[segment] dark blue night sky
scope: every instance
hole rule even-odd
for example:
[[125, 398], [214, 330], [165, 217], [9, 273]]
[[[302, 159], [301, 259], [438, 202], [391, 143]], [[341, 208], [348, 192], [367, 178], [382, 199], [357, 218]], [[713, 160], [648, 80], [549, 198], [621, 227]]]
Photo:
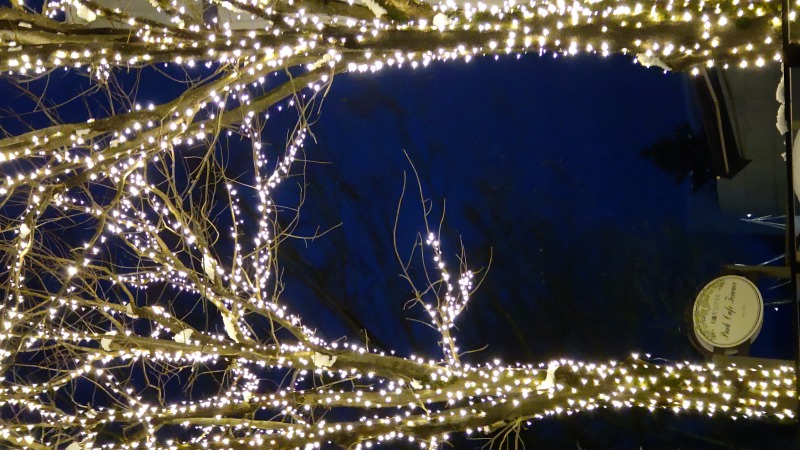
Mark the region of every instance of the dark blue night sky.
[[[411, 169], [402, 150], [406, 151], [420, 173], [427, 198], [433, 200], [432, 222], [437, 222], [445, 199], [444, 240], [455, 257], [460, 236], [475, 268], [485, 267], [490, 247], [494, 249], [492, 265], [484, 287], [473, 298], [474, 319], [481, 323], [486, 303], [500, 302], [523, 307], [533, 321], [552, 314], [561, 324], [557, 333], [534, 333], [535, 356], [621, 357], [632, 351], [648, 351], [667, 357], [692, 357], [683, 322], [684, 309], [706, 282], [718, 275], [721, 264], [740, 263], [757, 264], [780, 253], [781, 237], [687, 231], [687, 203], [691, 192], [688, 183], [679, 184], [637, 153], [682, 123], [695, 121], [686, 77], [635, 65], [626, 57], [554, 59], [531, 57], [436, 64], [426, 69], [387, 70], [377, 76], [348, 75], [337, 78], [314, 130], [319, 144], [309, 146], [308, 159], [331, 164], [309, 164], [309, 179], [326, 187], [309, 191], [303, 222], [309, 227], [343, 224], [324, 239], [308, 244], [308, 252], [344, 258], [336, 279], [344, 278], [342, 294], [352, 301], [372, 302], [369, 297], [381, 297], [393, 314], [405, 296], [384, 284], [400, 271], [392, 256], [391, 230], [404, 172]], [[418, 196], [408, 196], [401, 217], [401, 250], [410, 251], [414, 233], [422, 229]], [[488, 354], [503, 353], [503, 337], [485, 334], [475, 346], [489, 345]], [[610, 333], [601, 324], [617, 322], [619, 314], [628, 318], [612, 335], [599, 340], [609, 347], [600, 349], [596, 334]], [[791, 346], [776, 351], [771, 341], [762, 350], [772, 356], [790, 358]], [[598, 322], [592, 330], [571, 330], [569, 315], [577, 320], [576, 327]], [[380, 320], [382, 328], [398, 327], [394, 316]], [[528, 320], [517, 324], [520, 330], [533, 328]], [[701, 195], [714, 196], [712, 184]], [[461, 325], [471, 328], [468, 315]]]
[[[500, 358], [507, 362], [542, 361], [557, 357], [599, 360], [623, 358], [636, 351], [671, 360], [702, 358], [688, 341], [687, 314], [698, 289], [719, 274], [723, 263], [757, 264], [782, 253], [781, 235], [688, 232], [687, 203], [692, 192], [688, 182], [677, 183], [638, 152], [685, 122], [699, 128], [686, 76], [634, 65], [629, 57], [552, 59], [527, 56], [432, 65], [425, 69], [385, 70], [377, 76], [345, 75], [336, 79], [314, 131], [318, 143], [307, 147], [309, 185], [301, 229], [308, 233], [342, 223], [323, 238], [294, 245], [304, 264], [287, 263], [288, 292], [299, 309], [313, 308], [323, 289], [328, 297], [325, 310], [316, 308], [312, 323], [329, 338], [355, 334], [354, 329], [366, 328], [373, 346], [409, 354], [437, 355], [436, 335], [413, 319], [425, 320], [421, 309], [402, 309], [411, 292], [398, 275], [400, 270], [392, 249], [392, 228], [405, 172], [412, 177], [404, 149], [419, 172], [426, 198], [432, 200], [431, 224], [436, 227], [446, 199], [442, 238], [453, 270], [461, 238], [472, 269], [485, 268], [493, 249], [491, 269], [458, 324], [462, 350], [482, 350], [466, 357], [476, 362]], [[584, 448], [722, 448], [756, 445], [786, 449], [785, 431], [754, 425], [748, 432], [755, 441], [730, 441], [732, 422], [680, 420], [661, 414], [655, 419], [633, 414], [624, 416], [639, 429], [640, 437], [610, 420], [598, 425], [590, 418], [538, 426], [529, 442], [560, 449], [579, 435]], [[791, 307], [768, 308], [763, 330], [751, 355], [791, 359]], [[399, 248], [405, 257], [411, 250], [415, 233], [423, 231], [417, 191], [412, 178], [399, 219]], [[318, 273], [317, 286], [298, 282], [311, 271]], [[779, 288], [763, 292], [767, 301], [784, 298]], [[714, 182], [696, 194], [714, 200]], [[351, 327], [341, 324], [347, 315]]]

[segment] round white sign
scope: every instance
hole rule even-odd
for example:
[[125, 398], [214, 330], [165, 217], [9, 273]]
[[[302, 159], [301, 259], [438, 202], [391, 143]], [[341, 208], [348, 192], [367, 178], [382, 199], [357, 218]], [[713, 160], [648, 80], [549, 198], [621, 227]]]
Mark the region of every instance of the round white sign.
[[709, 351], [713, 351], [713, 347], [728, 348], [736, 347], [747, 341], [752, 342], [759, 332], [763, 321], [763, 300], [760, 293], [755, 285], [744, 277], [731, 275], [718, 278], [707, 284], [698, 294], [693, 311], [693, 321], [695, 334], [702, 345]]

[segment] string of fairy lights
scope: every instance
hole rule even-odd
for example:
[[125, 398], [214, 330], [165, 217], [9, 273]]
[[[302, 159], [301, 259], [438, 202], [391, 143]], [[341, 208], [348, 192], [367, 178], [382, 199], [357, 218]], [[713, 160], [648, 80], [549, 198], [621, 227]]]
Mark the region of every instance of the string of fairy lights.
[[[65, 37], [58, 32], [72, 28], [52, 21], [30, 20], [22, 13], [7, 16], [11, 39], [4, 39], [6, 52], [0, 70], [33, 75], [58, 67], [87, 67], [101, 79], [112, 67], [141, 65], [156, 62], [170, 62], [192, 66], [210, 61], [230, 62], [273, 53], [277, 60], [300, 54], [321, 58], [328, 53], [350, 55], [356, 53], [366, 56], [367, 61], [350, 63], [348, 70], [372, 71], [406, 62], [414, 67], [440, 59], [470, 59], [478, 55], [520, 53], [548, 53], [554, 56], [590, 52], [605, 56], [617, 52], [641, 55], [643, 60], [659, 59], [666, 67], [685, 69], [706, 64], [764, 65], [766, 61], [781, 59], [775, 41], [780, 24], [779, 3], [767, 1], [666, 1], [649, 4], [615, 1], [556, 1], [504, 2], [503, 6], [466, 3], [462, 8], [451, 2], [430, 8], [429, 16], [403, 22], [383, 19], [386, 15], [367, 20], [310, 13], [301, 8], [283, 14], [268, 2], [220, 2], [220, 8], [235, 10], [234, 17], [256, 18], [252, 29], [234, 29], [230, 23], [207, 23], [200, 17], [190, 18], [181, 2], [151, 2], [166, 18], [162, 23], [90, 1], [64, 1], [50, 3], [51, 18], [70, 12], [78, 22], [89, 20], [88, 24], [106, 21], [123, 29], [105, 34], [102, 41], [81, 36]], [[129, 40], [129, 31], [135, 32], [136, 41]]]
[[[278, 246], [284, 237], [278, 222], [290, 210], [274, 203], [275, 192], [286, 183], [312, 132], [312, 118], [334, 75], [344, 71], [370, 73], [389, 67], [425, 67], [431, 62], [531, 53], [546, 56], [632, 54], [644, 65], [697, 72], [702, 66], [760, 66], [779, 58], [779, 4], [773, 1], [547, 1], [419, 5], [388, 1], [314, 2], [151, 0], [127, 11], [106, 0], [47, 1], [41, 14], [24, 5], [0, 9], [0, 73], [24, 83], [62, 71], [84, 74], [102, 87], [119, 71], [171, 65], [206, 71], [210, 75], [163, 104], [131, 102], [130, 108], [80, 122], [58, 123], [0, 140], [0, 160], [5, 176], [0, 185], [0, 208], [12, 223], [4, 232], [6, 301], [0, 304], [0, 440], [4, 446], [39, 449], [140, 448], [315, 448], [326, 442], [359, 449], [404, 441], [435, 449], [454, 432], [481, 434], [534, 423], [537, 419], [603, 408], [646, 408], [745, 418], [766, 416], [793, 421], [797, 404], [793, 367], [755, 369], [686, 363], [657, 365], [633, 355], [629, 360], [599, 364], [562, 360], [536, 366], [495, 363], [475, 366], [461, 360], [453, 329], [474, 291], [474, 273], [463, 264], [452, 273], [438, 235], [428, 230], [423, 242], [430, 253], [432, 289], [418, 299], [442, 338], [440, 355], [424, 357], [377, 352], [362, 345], [324, 339], [302, 322], [280, 295]], [[252, 168], [246, 177], [227, 177], [218, 158], [220, 140], [235, 133], [248, 142]], [[260, 140], [268, 116], [289, 111], [298, 115], [283, 152], [278, 155]], [[188, 319], [175, 304], [190, 299], [203, 307], [209, 319], [202, 323]], [[192, 170], [216, 174], [210, 185], [194, 182], [187, 155], [203, 161]], [[226, 214], [226, 229], [217, 229], [206, 217], [213, 212]], [[59, 227], [82, 224], [75, 246]], [[174, 397], [175, 386], [193, 394], [187, 398]], [[223, 234], [231, 244], [229, 250], [217, 243]], [[93, 392], [90, 403], [80, 398], [87, 389]], [[216, 15], [203, 11], [203, 4], [215, 6]]]

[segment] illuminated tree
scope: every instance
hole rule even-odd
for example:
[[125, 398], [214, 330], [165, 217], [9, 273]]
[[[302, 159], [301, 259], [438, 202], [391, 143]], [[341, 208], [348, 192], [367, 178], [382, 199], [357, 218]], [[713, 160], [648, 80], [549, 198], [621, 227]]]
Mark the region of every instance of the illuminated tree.
[[[447, 265], [436, 230], [425, 229], [411, 258], [397, 248], [403, 274], [441, 337], [441, 355], [392, 355], [324, 338], [305, 326], [283, 294], [280, 243], [292, 237], [305, 191], [288, 181], [303, 174], [297, 162], [332, 77], [339, 71], [372, 71], [387, 66], [420, 66], [434, 60], [520, 52], [558, 54], [630, 52], [648, 64], [684, 69], [715, 62], [760, 65], [777, 54], [777, 3], [705, 2], [630, 4], [619, 2], [544, 2], [498, 7], [432, 7], [402, 0], [368, 0], [357, 6], [339, 2], [185, 1], [152, 0], [123, 11], [108, 8], [112, 2], [61, 0], [35, 10], [18, 0], [0, 11], [0, 71], [35, 105], [15, 117], [32, 131], [8, 129], [0, 144], [5, 179], [0, 187], [4, 294], [0, 340], [0, 441], [13, 448], [303, 448], [326, 442], [358, 448], [388, 441], [436, 447], [451, 432], [474, 434], [513, 430], [540, 417], [605, 408], [663, 408], [742, 417], [793, 418], [796, 400], [793, 368], [758, 370], [695, 364], [658, 365], [635, 358], [625, 362], [587, 363], [565, 360], [539, 365], [472, 365], [462, 360], [452, 328], [473, 291], [474, 276], [462, 259], [455, 273]], [[175, 77], [174, 67], [185, 69], [180, 92], [161, 92], [159, 102], [139, 101], [136, 92], [140, 76]], [[81, 117], [74, 116], [74, 99], [55, 100], [46, 95], [49, 80], [62, 76], [84, 83], [87, 108]], [[263, 142], [268, 112], [283, 109], [297, 115], [281, 153]], [[275, 201], [278, 188], [296, 196], [294, 206]]]

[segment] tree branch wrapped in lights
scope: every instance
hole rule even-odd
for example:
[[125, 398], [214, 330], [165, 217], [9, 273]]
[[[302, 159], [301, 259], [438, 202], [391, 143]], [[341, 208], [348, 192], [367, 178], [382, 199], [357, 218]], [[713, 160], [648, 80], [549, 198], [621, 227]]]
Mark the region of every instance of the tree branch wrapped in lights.
[[[426, 246], [435, 264], [430, 287], [413, 290], [442, 337], [442, 355], [428, 359], [380, 354], [360, 346], [325, 342], [294, 315], [281, 295], [279, 245], [291, 232], [293, 211], [273, 203], [273, 194], [292, 173], [292, 165], [311, 132], [310, 123], [336, 72], [375, 71], [388, 66], [418, 67], [432, 61], [512, 53], [566, 56], [580, 52], [634, 54], [644, 62], [684, 71], [706, 65], [758, 65], [779, 57], [779, 2], [656, 2], [648, 4], [613, 1], [559, 2], [538, 1], [502, 6], [432, 6], [404, 0], [375, 0], [353, 5], [336, 1], [269, 2], [257, 0], [141, 2], [148, 14], [115, 9], [111, 3], [91, 0], [60, 0], [37, 11], [17, 2], [0, 10], [0, 72], [21, 86], [66, 69], [89, 76], [92, 85], [111, 92], [117, 73], [145, 70], [159, 63], [208, 67], [203, 76], [186, 81], [183, 93], [161, 104], [142, 105], [125, 96], [126, 109], [112, 108], [84, 121], [61, 120], [58, 106], [42, 106], [48, 122], [0, 139], [0, 157], [6, 177], [0, 186], [5, 295], [0, 336], [0, 439], [4, 446], [28, 448], [302, 448], [328, 442], [355, 448], [386, 442], [410, 441], [433, 448], [451, 432], [490, 433], [547, 416], [610, 407], [664, 408], [743, 417], [792, 418], [797, 405], [793, 368], [761, 370], [689, 364], [657, 365], [638, 359], [600, 364], [564, 360], [548, 365], [470, 365], [461, 361], [451, 329], [473, 290], [472, 273], [462, 266], [454, 286], [436, 235], [428, 230]], [[263, 113], [283, 101], [299, 116], [281, 155], [270, 155], [260, 141]], [[222, 148], [221, 139], [232, 131], [251, 141], [249, 174], [232, 176], [225, 167], [234, 157]], [[206, 322], [191, 320], [179, 302], [190, 302], [207, 312]], [[193, 383], [214, 389], [193, 391], [193, 400], [174, 400], [170, 389], [192, 390]], [[357, 419], [331, 414], [321, 421], [316, 411], [357, 411]], [[285, 72], [285, 82], [269, 87], [265, 75]], [[273, 385], [259, 381], [267, 376], [284, 381]], [[257, 204], [256, 212], [245, 211], [244, 202]]]

